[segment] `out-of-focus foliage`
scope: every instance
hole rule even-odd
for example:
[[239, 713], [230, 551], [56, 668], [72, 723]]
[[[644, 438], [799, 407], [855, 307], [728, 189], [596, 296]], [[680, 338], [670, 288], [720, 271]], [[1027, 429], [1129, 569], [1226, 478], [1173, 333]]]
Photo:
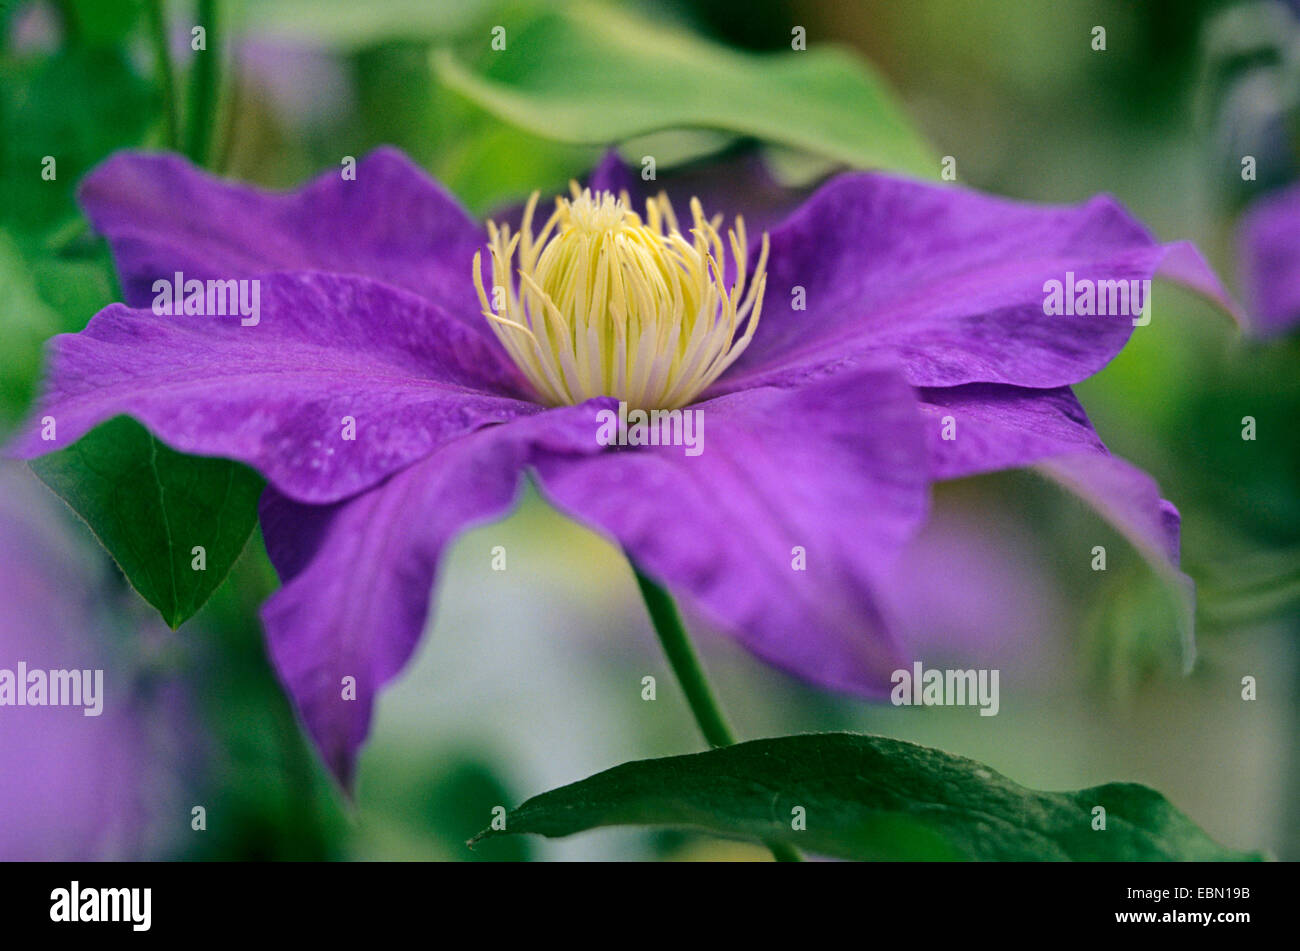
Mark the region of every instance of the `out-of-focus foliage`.
[[812, 47], [763, 57], [742, 54], [675, 30], [595, 4], [576, 3], [542, 11], [499, 30], [504, 49], [494, 49], [485, 35], [466, 60], [449, 49], [436, 55], [437, 74], [444, 82], [505, 119], [538, 135], [601, 146], [667, 128], [713, 128], [803, 149], [852, 166], [885, 168], [937, 178], [938, 164], [896, 104], [891, 93], [865, 62], [836, 46], [814, 40]]
[[[5, 183], [0, 210], [0, 224], [30, 232], [48, 230], [76, 214], [72, 193], [82, 175], [111, 151], [140, 141], [154, 114], [155, 97], [149, 85], [131, 69], [122, 49], [89, 46], [61, 50], [50, 57], [0, 57], [0, 127], [5, 133], [0, 143], [0, 180]], [[52, 167], [55, 178], [41, 177], [46, 167]]]
[[[1223, 192], [1237, 203], [1247, 202], [1262, 191], [1292, 180], [1300, 170], [1300, 21], [1283, 3], [1255, 1], [1230, 5], [1207, 24], [1204, 35], [1203, 63], [1197, 89], [1200, 119], [1212, 143], [1211, 159], [1216, 181], [1222, 183]], [[1245, 161], [1254, 162], [1253, 180], [1240, 174]]]
[[[1163, 238], [1192, 238], [1233, 284], [1236, 210], [1297, 174], [1292, 19], [1285, 4], [1199, 0], [1017, 2], [722, 0], [606, 4], [575, 29], [569, 4], [319, 0], [233, 0], [223, 3], [226, 83], [214, 162], [217, 171], [267, 186], [289, 186], [382, 142], [406, 149], [478, 214], [585, 174], [607, 144], [660, 158], [660, 168], [762, 140], [779, 176], [807, 183], [839, 164], [884, 164], [934, 175], [933, 154], [954, 156], [960, 182], [1009, 196], [1066, 202], [1114, 192]], [[1044, 648], [1034, 668], [1005, 657], [1003, 712], [992, 718], [851, 703], [806, 690], [706, 637], [701, 646], [742, 735], [866, 728], [965, 752], [1038, 788], [1081, 788], [1118, 774], [1157, 786], [1220, 841], [1300, 857], [1300, 762], [1296, 762], [1296, 620], [1300, 595], [1300, 338], [1253, 344], [1195, 301], [1157, 290], [1153, 321], [1080, 396], [1108, 446], [1154, 474], [1183, 515], [1183, 567], [1198, 584], [1198, 664], [1183, 677], [1166, 604], [1139, 557], [1089, 510], [1040, 480], [1009, 474], [940, 488], [937, 505], [972, 517], [1003, 554], [1017, 530], [1034, 537], [1033, 576], [1068, 619], [1039, 633]], [[449, 568], [439, 599], [443, 616], [417, 664], [378, 708], [376, 741], [363, 760], [356, 804], [346, 805], [312, 754], [267, 662], [256, 611], [277, 582], [256, 535], [206, 606], [182, 625], [150, 676], [188, 686], [204, 727], [194, 797], [208, 809], [208, 829], [180, 838], [168, 858], [490, 858], [762, 855], [686, 835], [597, 832], [559, 843], [510, 837], [471, 853], [459, 844], [491, 819], [489, 811], [620, 761], [689, 750], [690, 729], [616, 552], [557, 523], [534, 498], [498, 535], [548, 565], [510, 602]], [[161, 95], [139, 0], [71, 0], [0, 4], [0, 423], [6, 436], [26, 409], [40, 374], [40, 341], [73, 330], [118, 296], [107, 250], [74, 206], [81, 174], [117, 148], [159, 146]], [[189, 4], [167, 2], [178, 83], [190, 77]], [[677, 93], [687, 70], [717, 94], [707, 101]], [[1099, 543], [1111, 552], [1107, 572], [1091, 572], [1085, 553]], [[659, 676], [659, 701], [638, 698], [647, 671]], [[493, 26], [505, 25], [508, 55], [490, 49]], [[1259, 700], [1239, 699], [1245, 675], [1259, 678]], [[1258, 157], [1258, 180], [1242, 180], [1241, 155]], [[952, 663], [981, 667], [978, 651], [958, 648]], [[806, 28], [809, 50], [790, 51], [792, 27]], [[573, 724], [545, 736], [524, 729], [537, 723]], [[1244, 416], [1258, 421], [1255, 440], [1241, 439]], [[1104, 52], [1089, 44], [1097, 25], [1108, 31]], [[45, 155], [58, 164], [54, 180], [41, 177]], [[455, 711], [433, 705], [457, 687]], [[777, 54], [789, 67], [757, 66]], [[899, 843], [919, 850], [925, 833]]]

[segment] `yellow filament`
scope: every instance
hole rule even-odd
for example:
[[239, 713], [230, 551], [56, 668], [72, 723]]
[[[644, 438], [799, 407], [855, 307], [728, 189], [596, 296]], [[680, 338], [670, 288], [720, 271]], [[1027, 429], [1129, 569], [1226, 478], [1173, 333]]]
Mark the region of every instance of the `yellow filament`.
[[[744, 221], [738, 216], [725, 242], [719, 232], [722, 216], [706, 219], [698, 199], [691, 200], [692, 227], [686, 237], [665, 194], [646, 201], [645, 220], [631, 210], [627, 196], [579, 189], [573, 184], [571, 199], [557, 198], [554, 212], [535, 236], [532, 228], [538, 193], [528, 201], [519, 233], [512, 235], [508, 226], [488, 225], [493, 287], [491, 299], [483, 283], [480, 254], [474, 255], [473, 278], [484, 314], [504, 347], [544, 402], [552, 405], [575, 404], [595, 396], [610, 395], [640, 409], [673, 409], [686, 405], [717, 379], [745, 350], [757, 329], [766, 280], [768, 237], [764, 234], [758, 262], [750, 275]], [[723, 284], [729, 250], [735, 262], [735, 280], [729, 291]]]

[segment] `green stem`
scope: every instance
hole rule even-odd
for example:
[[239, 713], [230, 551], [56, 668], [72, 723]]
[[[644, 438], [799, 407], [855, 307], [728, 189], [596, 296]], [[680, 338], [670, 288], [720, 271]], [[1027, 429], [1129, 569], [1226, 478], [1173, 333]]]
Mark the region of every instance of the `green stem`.
[[736, 740], [707, 681], [699, 658], [687, 636], [675, 604], [668, 593], [634, 567], [635, 577], [649, 612], [654, 627], [672, 668], [685, 693], [688, 704], [707, 743], [714, 748], [733, 745]]
[[200, 165], [206, 164], [211, 142], [218, 96], [219, 68], [220, 52], [216, 0], [199, 0], [197, 22], [205, 31], [205, 49], [196, 52], [189, 92], [188, 126], [185, 152], [192, 161]]
[[[733, 745], [736, 739], [708, 682], [698, 655], [688, 637], [675, 604], [670, 595], [633, 565], [633, 571], [653, 625], [670, 664], [683, 690], [692, 713], [707, 743], [715, 748]], [[803, 859], [795, 847], [778, 842], [765, 842], [777, 861], [797, 862]]]
[[157, 79], [163, 102], [167, 148], [174, 150], [180, 146], [180, 135], [174, 70], [170, 54], [163, 0], [149, 0], [147, 7], [152, 44], [156, 61]]

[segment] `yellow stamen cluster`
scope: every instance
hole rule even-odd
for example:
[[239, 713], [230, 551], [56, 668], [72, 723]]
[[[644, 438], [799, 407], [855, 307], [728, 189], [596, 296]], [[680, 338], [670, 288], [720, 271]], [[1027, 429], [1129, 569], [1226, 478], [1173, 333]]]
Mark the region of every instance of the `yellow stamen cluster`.
[[[737, 217], [725, 243], [718, 230], [723, 216], [706, 219], [698, 199], [691, 199], [692, 224], [689, 239], [681, 233], [671, 205], [664, 194], [647, 201], [645, 221], [632, 210], [626, 197], [580, 189], [574, 184], [572, 199], [557, 198], [555, 211], [535, 236], [531, 227], [539, 194], [532, 194], [518, 234], [489, 222], [493, 293], [490, 299], [483, 284], [479, 253], [475, 255], [473, 275], [483, 311], [504, 347], [544, 401], [552, 405], [576, 404], [594, 396], [609, 395], [640, 409], [674, 409], [689, 403], [731, 365], [747, 347], [757, 328], [766, 279], [767, 235], [752, 277], [747, 274], [748, 256], [744, 220]], [[723, 286], [728, 243], [737, 273], [730, 291]]]

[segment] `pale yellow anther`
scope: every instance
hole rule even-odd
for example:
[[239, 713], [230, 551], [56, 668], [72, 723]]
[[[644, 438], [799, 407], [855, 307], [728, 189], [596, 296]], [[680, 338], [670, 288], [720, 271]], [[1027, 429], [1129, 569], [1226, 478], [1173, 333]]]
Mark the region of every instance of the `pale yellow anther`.
[[[767, 235], [751, 276], [743, 218], [738, 218], [725, 243], [719, 233], [722, 216], [706, 219], [699, 201], [692, 198], [690, 235], [684, 235], [666, 195], [647, 200], [645, 220], [631, 210], [627, 197], [580, 189], [574, 184], [571, 199], [557, 198], [555, 210], [535, 236], [532, 225], [539, 194], [531, 196], [517, 235], [506, 226], [488, 225], [493, 287], [491, 297], [483, 285], [479, 254], [474, 255], [473, 276], [483, 311], [499, 340], [543, 400], [552, 405], [574, 404], [604, 394], [641, 409], [675, 409], [692, 401], [741, 355], [757, 330], [766, 278]], [[735, 281], [729, 291], [724, 285], [728, 249], [735, 262]]]

